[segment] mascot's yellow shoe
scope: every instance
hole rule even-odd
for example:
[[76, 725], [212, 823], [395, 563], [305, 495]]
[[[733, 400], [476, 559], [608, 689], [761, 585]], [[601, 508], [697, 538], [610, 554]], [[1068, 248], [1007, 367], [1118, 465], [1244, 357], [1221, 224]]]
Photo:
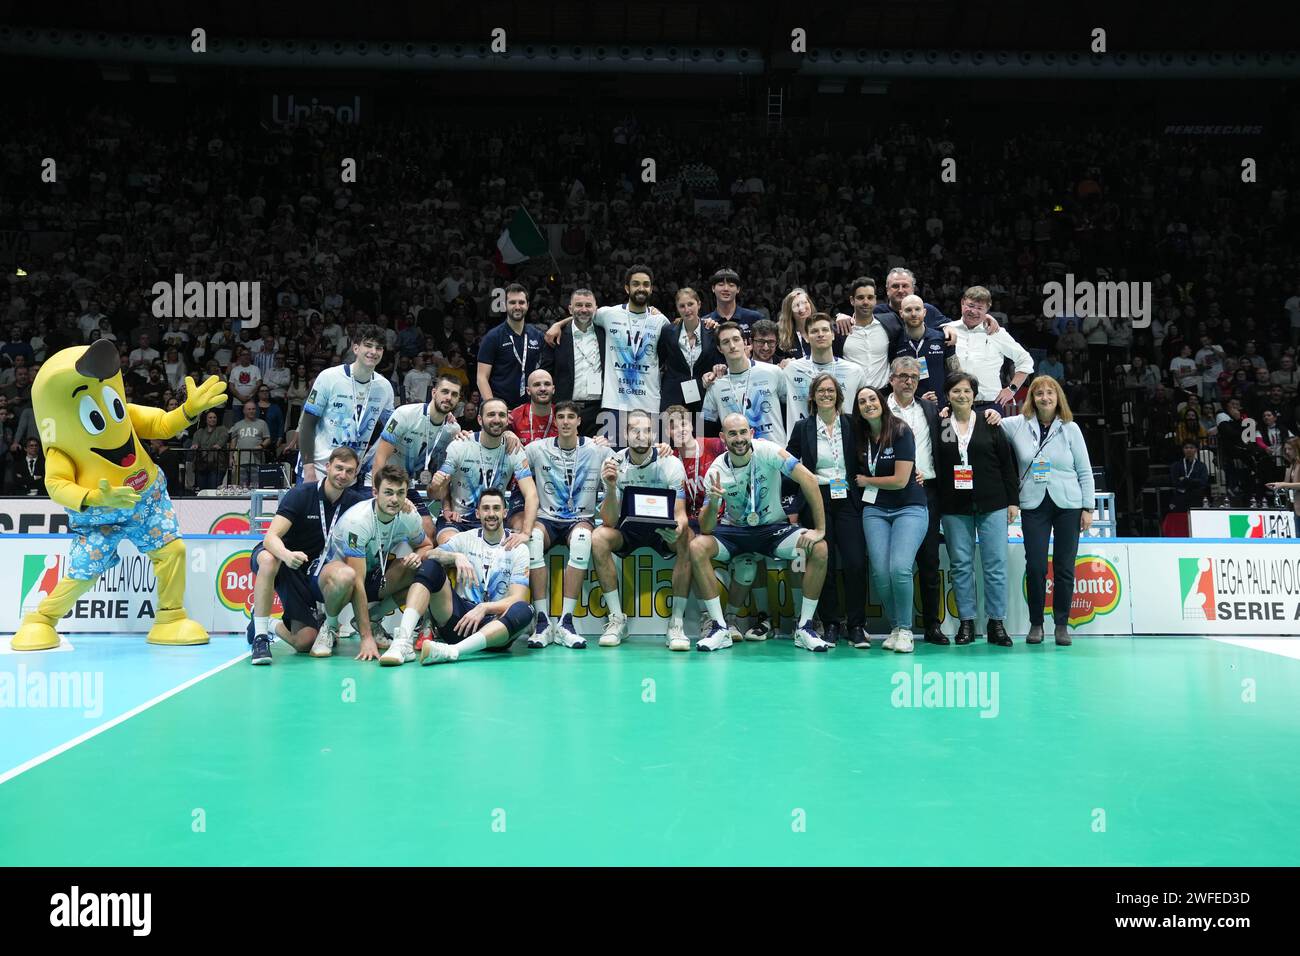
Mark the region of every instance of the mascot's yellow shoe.
[[11, 646], [14, 651], [36, 651], [53, 649], [59, 647], [60, 639], [54, 627], [40, 621], [25, 621], [19, 628], [12, 639]]
[[205, 644], [209, 642], [209, 636], [205, 629], [197, 622], [189, 619], [184, 609], [159, 612], [155, 623], [147, 635], [147, 642], [152, 644], [181, 646]]

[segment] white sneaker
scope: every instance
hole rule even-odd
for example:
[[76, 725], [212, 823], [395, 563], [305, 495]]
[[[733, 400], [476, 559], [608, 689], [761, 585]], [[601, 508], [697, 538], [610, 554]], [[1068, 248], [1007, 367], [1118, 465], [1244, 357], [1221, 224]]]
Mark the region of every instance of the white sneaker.
[[913, 634], [909, 629], [903, 628], [898, 631], [894, 647], [894, 651], [898, 653], [913, 653]]
[[535, 630], [532, 636], [527, 640], [527, 647], [535, 649], [543, 648], [553, 642], [555, 626], [548, 616], [539, 611], [535, 616]]
[[668, 648], [672, 651], [690, 651], [690, 642], [685, 633], [683, 624], [672, 622], [668, 628], [666, 641]]
[[884, 650], [891, 651], [895, 649], [900, 629], [896, 627], [890, 630], [890, 635], [883, 641], [882, 646]]
[[332, 656], [334, 647], [339, 637], [338, 624], [332, 626], [326, 623], [319, 631], [310, 651], [311, 656], [319, 658], [326, 658]]
[[728, 630], [733, 642], [740, 642], [744, 639], [743, 636], [744, 632], [739, 627], [737, 621], [737, 615], [733, 614], [726, 614], [726, 618]]
[[815, 652], [827, 652], [834, 646], [818, 636], [810, 623], [796, 628], [793, 636], [795, 647]]
[[555, 642], [563, 646], [576, 649], [584, 649], [588, 646], [586, 639], [577, 633], [572, 614], [564, 614], [553, 628]]
[[760, 612], [755, 615], [754, 623], [743, 635], [744, 641], [757, 642], [765, 641], [772, 637], [773, 627], [767, 614]]
[[422, 646], [419, 658], [421, 665], [427, 665], [454, 662], [459, 659], [459, 650], [458, 645], [451, 645], [441, 642], [429, 640], [425, 642]]
[[620, 645], [626, 635], [627, 625], [626, 627], [627, 617], [622, 614], [610, 614], [598, 644], [603, 647], [614, 647]]
[[414, 661], [416, 656], [414, 651], [412, 635], [399, 628], [396, 636], [389, 642], [389, 646], [380, 657], [380, 663], [384, 666], [399, 666], [405, 663]]
[[733, 642], [730, 630], [725, 626], [711, 620], [709, 630], [697, 642], [696, 647], [697, 651], [718, 651], [732, 646]]

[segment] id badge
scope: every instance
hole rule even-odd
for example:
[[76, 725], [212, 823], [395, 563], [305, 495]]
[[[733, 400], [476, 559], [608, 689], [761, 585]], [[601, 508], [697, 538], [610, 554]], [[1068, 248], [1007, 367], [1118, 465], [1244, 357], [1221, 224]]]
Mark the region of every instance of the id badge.
[[862, 499], [866, 504], [871, 504], [875, 502], [879, 491], [878, 487], [872, 485], [864, 486]]
[[691, 404], [699, 401], [701, 396], [699, 390], [698, 384], [694, 379], [689, 379], [681, 382], [681, 387], [684, 404]]
[[847, 498], [848, 492], [848, 484], [846, 480], [839, 478], [834, 478], [829, 481], [830, 497], [834, 500], [842, 500]]
[[1049, 480], [1050, 470], [1050, 461], [1041, 458], [1033, 461], [1031, 465], [1031, 472], [1034, 482], [1041, 484], [1045, 483]]
[[954, 474], [953, 477], [955, 490], [973, 490], [973, 467], [969, 465], [954, 464], [953, 469]]
[[930, 359], [929, 357], [919, 357], [918, 361], [920, 365], [920, 369], [921, 381], [927, 381], [930, 377], [929, 365]]

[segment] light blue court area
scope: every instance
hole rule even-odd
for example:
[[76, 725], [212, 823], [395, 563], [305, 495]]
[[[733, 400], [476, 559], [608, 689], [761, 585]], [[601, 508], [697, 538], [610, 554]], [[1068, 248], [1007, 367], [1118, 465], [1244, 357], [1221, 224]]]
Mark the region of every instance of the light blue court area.
[[[840, 646], [825, 655], [798, 651], [788, 639], [742, 644], [717, 653], [669, 653], [661, 636], [646, 635], [615, 648], [514, 650], [442, 666], [385, 668], [352, 660], [358, 642], [346, 639], [333, 659], [316, 660], [276, 643], [272, 667], [251, 667], [242, 637], [217, 638], [201, 648], [157, 648], [138, 638], [74, 636], [75, 652], [0, 658], [1, 673], [103, 672], [103, 714], [93, 719], [72, 708], [0, 709], [0, 757], [5, 768], [23, 764], [180, 686], [182, 690], [0, 782], [0, 866], [524, 865], [1293, 866], [1300, 862], [1300, 829], [1294, 824], [1300, 773], [1300, 639], [1076, 636], [1074, 645], [954, 646], [918, 645], [911, 656]], [[37, 810], [58, 808], [41, 826]]]
[[64, 637], [61, 650], [29, 653], [0, 653], [0, 783], [9, 777], [13, 771], [86, 734], [106, 729], [141, 707], [183, 687], [249, 651], [243, 636], [214, 636], [208, 645], [188, 647], [149, 646], [142, 634], [75, 634]]

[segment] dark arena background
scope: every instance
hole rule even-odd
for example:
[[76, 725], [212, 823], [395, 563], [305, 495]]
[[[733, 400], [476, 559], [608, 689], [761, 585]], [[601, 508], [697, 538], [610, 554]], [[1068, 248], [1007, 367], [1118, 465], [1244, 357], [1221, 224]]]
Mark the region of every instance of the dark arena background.
[[1, 894], [17, 932], [107, 923], [91, 892], [154, 892], [152, 935], [256, 901], [340, 886], [358, 866], [380, 888], [480, 879], [478, 868], [579, 868], [546, 879], [651, 877], [651, 894], [697, 904], [704, 868], [730, 868], [720, 892], [738, 894], [750, 867], [835, 868], [772, 876], [792, 902], [806, 882], [915, 918], [932, 902], [978, 893], [1045, 908], [1013, 929], [1199, 928], [1219, 939], [1273, 922], [1279, 874], [1299, 861], [1300, 545], [1300, 42], [1280, 10], [1158, 2], [1106, 5], [944, 0], [881, 2], [181, 3], [0, 4], [0, 865], [36, 875]]

